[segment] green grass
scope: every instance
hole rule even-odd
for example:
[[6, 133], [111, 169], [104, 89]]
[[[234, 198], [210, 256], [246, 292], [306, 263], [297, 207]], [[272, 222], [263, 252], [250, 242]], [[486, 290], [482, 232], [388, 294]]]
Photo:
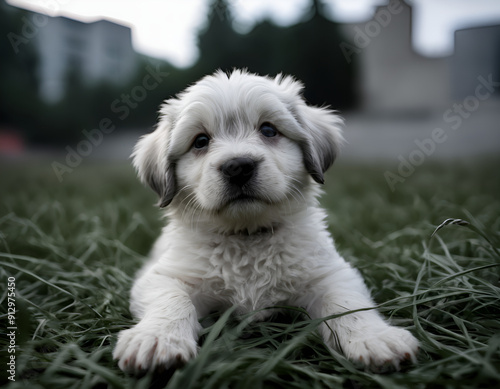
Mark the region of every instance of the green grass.
[[[168, 384], [168, 388], [361, 388], [382, 387], [393, 388], [498, 387], [500, 383], [500, 182], [497, 171], [498, 161], [484, 161], [475, 165], [440, 164], [427, 163], [393, 193], [383, 179], [384, 166], [336, 165], [327, 176], [323, 203], [329, 210], [329, 222], [340, 252], [361, 271], [383, 313], [395, 323], [411, 330], [421, 342], [418, 364], [405, 366], [401, 371], [388, 374], [375, 374], [359, 369], [339, 355], [330, 355], [315, 331], [318, 322], [309, 320], [300, 310], [287, 309], [284, 314], [270, 321], [255, 323], [239, 321], [229, 314], [205, 318], [200, 355], [181, 370], [134, 378], [124, 375], [110, 356], [118, 332], [134, 323], [128, 309], [128, 292], [135, 272], [140, 266], [162, 224], [153, 193], [142, 187], [129, 166], [81, 166], [59, 183], [46, 163], [35, 166], [3, 165], [0, 169], [0, 265], [1, 379], [6, 383], [7, 278], [15, 276], [17, 319], [16, 382], [8, 384], [7, 388], [161, 388]], [[436, 227], [448, 218], [466, 219], [471, 225], [452, 224], [444, 226], [431, 238]]]

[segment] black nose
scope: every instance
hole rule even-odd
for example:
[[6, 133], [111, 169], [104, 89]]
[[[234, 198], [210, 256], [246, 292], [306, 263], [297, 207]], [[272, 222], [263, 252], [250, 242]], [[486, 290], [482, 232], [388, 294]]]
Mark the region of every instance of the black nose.
[[254, 174], [256, 165], [255, 161], [249, 158], [239, 157], [230, 160], [224, 163], [221, 167], [221, 171], [224, 176], [230, 183], [235, 185], [242, 186], [250, 180]]

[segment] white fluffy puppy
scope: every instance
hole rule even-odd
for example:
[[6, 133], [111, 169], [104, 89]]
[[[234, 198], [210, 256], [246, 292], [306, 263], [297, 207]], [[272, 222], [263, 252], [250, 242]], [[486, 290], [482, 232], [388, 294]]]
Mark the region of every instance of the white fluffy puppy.
[[[274, 79], [236, 70], [229, 75], [219, 72], [206, 77], [163, 105], [159, 124], [155, 131], [140, 139], [134, 153], [134, 164], [141, 179], [158, 193], [161, 207], [165, 207], [169, 222], [154, 247], [149, 261], [141, 271], [131, 291], [131, 311], [140, 320], [135, 326], [120, 333], [114, 353], [121, 369], [128, 371], [165, 368], [194, 357], [197, 353], [197, 339], [201, 328], [198, 319], [212, 311], [237, 306], [238, 312], [245, 313], [279, 305], [303, 306], [313, 318], [317, 318], [375, 306], [361, 277], [337, 252], [325, 224], [325, 212], [318, 206], [319, 184], [323, 182], [323, 174], [334, 161], [341, 139], [341, 119], [329, 110], [306, 105], [301, 95], [302, 85], [291, 77], [279, 75]], [[374, 310], [362, 310], [330, 320], [320, 329], [327, 346], [341, 351], [349, 358], [375, 368], [387, 364], [397, 367], [401, 361], [415, 358], [419, 343], [408, 331], [391, 326]], [[262, 318], [272, 311], [263, 309], [257, 317]]]

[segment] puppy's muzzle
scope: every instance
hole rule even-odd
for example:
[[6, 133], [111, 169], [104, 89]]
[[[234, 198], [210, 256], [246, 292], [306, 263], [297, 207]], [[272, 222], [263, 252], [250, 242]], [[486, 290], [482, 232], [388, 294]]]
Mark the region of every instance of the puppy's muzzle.
[[232, 185], [236, 186], [241, 187], [247, 183], [255, 174], [257, 165], [255, 161], [250, 158], [244, 157], [239, 157], [230, 160], [226, 162], [222, 165], [220, 169], [223, 175], [228, 181]]

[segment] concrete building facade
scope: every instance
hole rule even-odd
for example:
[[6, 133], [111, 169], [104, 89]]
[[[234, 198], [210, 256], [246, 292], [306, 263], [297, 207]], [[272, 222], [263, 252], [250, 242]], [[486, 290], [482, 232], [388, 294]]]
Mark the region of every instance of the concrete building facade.
[[40, 94], [44, 100], [54, 103], [60, 101], [64, 96], [68, 75], [71, 74], [80, 78], [80, 82], [84, 84], [92, 84], [103, 82], [114, 84], [118, 84], [128, 80], [135, 74], [137, 63], [137, 55], [133, 49], [131, 41], [131, 32], [130, 28], [106, 20], [102, 20], [91, 23], [86, 23], [62, 17], [49, 18], [47, 25], [40, 29], [37, 39], [37, 45], [39, 53], [39, 62]]

